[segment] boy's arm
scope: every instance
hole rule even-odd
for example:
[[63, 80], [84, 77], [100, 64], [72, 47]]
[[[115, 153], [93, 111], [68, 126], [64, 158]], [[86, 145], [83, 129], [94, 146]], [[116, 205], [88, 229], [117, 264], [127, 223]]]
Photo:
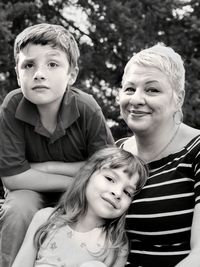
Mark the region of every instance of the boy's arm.
[[77, 162], [70, 162], [52, 161], [46, 161], [48, 162], [36, 163], [32, 163], [30, 164], [33, 169], [51, 174], [57, 174], [69, 176], [75, 176], [78, 172], [80, 168], [84, 165], [85, 161]]
[[39, 192], [52, 192], [50, 191], [59, 192], [63, 192], [69, 184], [70, 182], [73, 178], [69, 176], [57, 174], [54, 174], [43, 172], [32, 168], [19, 174], [14, 175], [10, 176], [2, 177], [2, 181], [5, 187], [9, 190], [19, 190], [24, 189], [31, 190]]
[[48, 217], [49, 217], [53, 210], [53, 208], [44, 208], [46, 209], [39, 210], [34, 216], [32, 220], [31, 224], [30, 224], [23, 242], [21, 247], [12, 265], [12, 267], [20, 267], [24, 266], [29, 267], [33, 267], [36, 259], [37, 251], [36, 247], [34, 245], [34, 237], [35, 233], [40, 226], [47, 221]]

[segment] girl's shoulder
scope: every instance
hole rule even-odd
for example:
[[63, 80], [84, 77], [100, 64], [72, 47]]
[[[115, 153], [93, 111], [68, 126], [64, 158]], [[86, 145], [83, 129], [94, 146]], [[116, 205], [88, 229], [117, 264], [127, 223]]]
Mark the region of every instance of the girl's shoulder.
[[32, 221], [35, 221], [35, 223], [40, 224], [42, 224], [48, 220], [48, 219], [51, 215], [55, 209], [51, 207], [46, 207], [48, 208], [44, 208], [37, 211], [34, 216]]

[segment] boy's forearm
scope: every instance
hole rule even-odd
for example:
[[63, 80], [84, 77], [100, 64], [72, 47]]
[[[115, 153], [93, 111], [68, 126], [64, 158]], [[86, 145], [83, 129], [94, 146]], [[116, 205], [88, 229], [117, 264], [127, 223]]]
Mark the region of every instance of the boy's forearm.
[[31, 190], [39, 192], [63, 192], [73, 178], [69, 176], [63, 175], [46, 173], [41, 171], [36, 170], [31, 168], [31, 169], [19, 174], [11, 176], [3, 177], [2, 178], [3, 183], [5, 187], [9, 190], [20, 190], [24, 189]]
[[39, 171], [45, 172], [51, 174], [57, 174], [71, 176], [75, 176], [79, 170], [83, 165], [85, 162], [86, 161], [76, 162], [70, 162], [52, 161], [47, 161], [49, 162], [37, 163], [31, 163], [31, 168], [32, 168]]

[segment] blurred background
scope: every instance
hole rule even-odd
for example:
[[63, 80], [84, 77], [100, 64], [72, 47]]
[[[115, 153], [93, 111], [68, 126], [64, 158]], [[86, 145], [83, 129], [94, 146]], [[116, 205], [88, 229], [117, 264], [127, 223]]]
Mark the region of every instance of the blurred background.
[[119, 108], [116, 102], [116, 96], [121, 85], [121, 80], [124, 66], [130, 57], [135, 53], [158, 42], [162, 42], [174, 48], [184, 59], [186, 71], [186, 97], [184, 105], [184, 121], [188, 124], [200, 129], [200, 8], [200, 0], [87, 0], [34, 0], [30, 1], [0, 0], [0, 105], [8, 92], [18, 87], [14, 69], [13, 46], [15, 36], [26, 27], [37, 23], [46, 22], [62, 25], [73, 33], [80, 47], [81, 55], [79, 63], [80, 71], [76, 85], [79, 88], [93, 95], [101, 107], [111, 129], [115, 139], [126, 136], [130, 133], [120, 117]]

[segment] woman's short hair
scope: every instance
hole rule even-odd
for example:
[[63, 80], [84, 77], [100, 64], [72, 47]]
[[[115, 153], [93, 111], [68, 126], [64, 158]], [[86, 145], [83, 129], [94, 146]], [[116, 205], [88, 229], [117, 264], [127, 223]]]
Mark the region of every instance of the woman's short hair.
[[168, 47], [161, 43], [159, 43], [149, 48], [143, 50], [139, 52], [132, 56], [126, 65], [124, 70], [124, 74], [122, 80], [122, 84], [125, 77], [125, 76], [131, 65], [135, 64], [150, 67], [154, 67], [158, 69], [162, 72], [166, 74], [176, 94], [179, 94], [180, 92], [186, 90], [184, 89], [185, 79], [185, 70], [184, 66], [183, 61], [180, 55], [174, 51], [171, 47]]

